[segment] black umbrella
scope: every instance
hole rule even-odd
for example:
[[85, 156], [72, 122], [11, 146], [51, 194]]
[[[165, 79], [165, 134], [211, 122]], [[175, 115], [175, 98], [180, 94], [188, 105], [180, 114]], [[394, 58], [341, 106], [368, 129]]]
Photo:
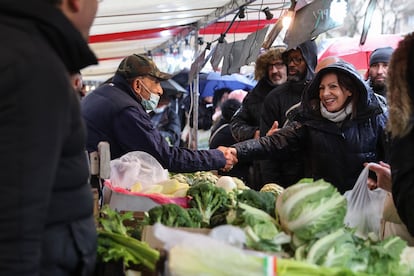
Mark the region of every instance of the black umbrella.
[[189, 92], [183, 87], [175, 81], [172, 79], [167, 79], [169, 80], [161, 81], [160, 83], [164, 93], [171, 96], [175, 95], [179, 93], [185, 94]]

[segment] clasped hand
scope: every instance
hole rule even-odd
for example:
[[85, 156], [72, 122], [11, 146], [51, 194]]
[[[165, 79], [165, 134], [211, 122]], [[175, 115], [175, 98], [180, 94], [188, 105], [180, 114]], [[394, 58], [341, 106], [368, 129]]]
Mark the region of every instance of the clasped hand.
[[224, 168], [222, 168], [222, 171], [226, 172], [230, 171], [233, 167], [238, 161], [237, 156], [237, 151], [235, 148], [229, 147], [219, 146], [217, 149], [221, 151], [223, 154], [226, 160], [226, 164]]

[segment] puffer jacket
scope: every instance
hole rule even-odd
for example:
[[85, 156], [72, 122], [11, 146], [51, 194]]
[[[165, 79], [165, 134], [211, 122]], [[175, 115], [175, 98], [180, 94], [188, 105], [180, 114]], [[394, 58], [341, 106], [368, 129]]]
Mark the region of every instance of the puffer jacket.
[[[70, 84], [68, 72], [75, 72], [86, 66], [97, 63], [97, 59], [82, 36], [61, 11], [44, 1], [36, 0], [21, 2], [10, 0], [2, 0], [0, 7], [0, 31], [4, 38], [0, 46], [0, 154], [0, 164], [1, 194], [0, 207], [2, 214], [0, 220], [0, 275], [44, 275], [43, 271], [59, 265], [71, 275], [66, 264], [76, 260], [79, 254], [84, 264], [88, 262], [93, 268], [96, 251], [96, 228], [93, 218], [93, 200], [91, 188], [88, 182], [88, 165], [85, 153], [85, 131], [80, 114], [79, 100]], [[75, 250], [75, 254], [66, 254]]]
[[263, 77], [251, 91], [247, 95], [243, 101], [242, 105], [239, 110], [235, 113], [230, 122], [231, 131], [234, 137], [238, 141], [242, 141], [253, 138], [257, 130], [259, 130], [260, 120], [260, 114], [263, 107], [264, 100], [267, 94], [273, 89], [278, 86], [273, 85], [267, 77]]
[[115, 159], [131, 151], [144, 151], [151, 155], [165, 168], [172, 172], [192, 172], [202, 170], [216, 170], [224, 167], [226, 163], [223, 153], [216, 149], [195, 151], [188, 149], [174, 146], [170, 147], [165, 139], [153, 125], [149, 116], [135, 95], [127, 81], [121, 76], [116, 74], [112, 82], [104, 85], [95, 90], [86, 96], [82, 101], [82, 114], [86, 124], [88, 132], [87, 139], [87, 148], [88, 152], [95, 151], [99, 142], [106, 141], [109, 143], [111, 151], [111, 159]]
[[[233, 145], [237, 150], [239, 161], [254, 159], [267, 159], [271, 157], [280, 160], [286, 160], [293, 154], [299, 152], [303, 153], [306, 159], [305, 169], [308, 176], [317, 179], [322, 178], [336, 186], [341, 193], [352, 189], [363, 167], [363, 162], [377, 162], [381, 160], [386, 160], [386, 145], [385, 127], [387, 115], [381, 107], [379, 101], [367, 87], [359, 74], [352, 65], [345, 63], [336, 63], [321, 69], [314, 79], [304, 92], [299, 112], [295, 120], [269, 137], [262, 137], [258, 140], [250, 140]], [[339, 125], [324, 118], [320, 113], [319, 86], [322, 76], [329, 71], [341, 71], [349, 75], [356, 82], [359, 100], [356, 105], [356, 111], [355, 118], [348, 118]]]
[[[286, 121], [286, 113], [289, 108], [300, 102], [304, 90], [314, 76], [314, 71], [317, 60], [317, 48], [315, 42], [309, 40], [301, 44], [297, 47], [301, 52], [306, 64], [306, 74], [302, 80], [296, 81], [289, 80], [285, 83], [272, 90], [265, 98], [260, 120], [260, 132], [261, 136], [265, 136], [267, 132], [272, 126], [274, 121], [278, 121], [280, 129]], [[295, 154], [288, 160], [281, 162], [274, 160], [264, 160], [260, 162], [261, 173], [264, 184], [274, 182], [286, 187], [295, 183], [304, 176], [304, 162], [303, 157], [299, 154]], [[289, 51], [286, 51], [283, 56], [288, 55]]]

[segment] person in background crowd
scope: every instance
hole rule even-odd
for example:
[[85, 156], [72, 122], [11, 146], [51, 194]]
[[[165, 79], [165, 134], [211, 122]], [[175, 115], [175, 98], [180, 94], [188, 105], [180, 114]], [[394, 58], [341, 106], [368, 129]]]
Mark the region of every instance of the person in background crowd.
[[79, 97], [81, 100], [85, 95], [84, 91], [85, 92], [83, 88], [84, 88], [81, 72], [79, 71], [76, 72], [71, 74], [71, 81], [73, 88], [75, 92]]
[[208, 138], [210, 135], [210, 130], [213, 124], [213, 96], [207, 95], [209, 96], [203, 96], [199, 98], [198, 112], [197, 121], [198, 127], [197, 129], [198, 141], [191, 141], [190, 132], [193, 127], [193, 111], [191, 108], [191, 96], [187, 96], [184, 100], [184, 108], [186, 116], [186, 123], [181, 135], [182, 145], [189, 148], [195, 148], [195, 147], [203, 149], [208, 148]]
[[[286, 82], [287, 78], [287, 69], [285, 64], [283, 63], [282, 54], [286, 49], [284, 46], [276, 46], [278, 47], [271, 48], [257, 58], [255, 68], [255, 79], [259, 81], [256, 86], [250, 91], [243, 101], [239, 110], [235, 113], [230, 122], [231, 131], [233, 136], [238, 142], [254, 138], [257, 139], [260, 137], [259, 129], [260, 123], [260, 115], [266, 95], [274, 88]], [[257, 190], [261, 188], [261, 184], [262, 182], [260, 172], [259, 162], [252, 162], [250, 169], [250, 175], [251, 175], [249, 183], [253, 183], [250, 187]]]
[[217, 122], [221, 115], [221, 104], [225, 101], [227, 100], [229, 94], [232, 90], [229, 88], [223, 88], [219, 89], [214, 92], [213, 99], [212, 104], [213, 102], [213, 112], [212, 119], [213, 123], [212, 127]]
[[173, 109], [170, 104], [171, 100], [170, 96], [163, 93], [160, 98], [160, 100], [157, 106], [154, 110], [149, 113], [152, 122], [154, 126], [158, 129], [162, 136], [166, 139], [167, 143], [171, 146], [180, 146], [181, 128], [180, 121], [177, 113]]
[[82, 114], [88, 130], [87, 141], [87, 148], [88, 152], [95, 151], [100, 141], [107, 141], [110, 146], [112, 160], [132, 151], [143, 151], [153, 156], [166, 169], [172, 172], [192, 172], [202, 170], [230, 169], [233, 165], [231, 156], [220, 147], [218, 149], [194, 151], [174, 146], [170, 147], [158, 130], [154, 127], [147, 112], [155, 109], [163, 92], [159, 81], [169, 79], [170, 75], [159, 71], [154, 62], [145, 56], [134, 54], [123, 59], [120, 64], [111, 82], [100, 87], [95, 90], [82, 100]]
[[28, 1], [2, 0], [0, 7], [0, 32], [5, 38], [0, 46], [1, 73], [0, 78], [0, 138], [0, 163], [1, 193], [0, 208], [2, 212], [0, 219], [0, 275], [78, 276], [83, 275], [92, 275], [95, 267], [96, 249], [96, 228], [93, 215], [93, 196], [88, 180], [88, 164], [85, 153], [85, 134], [80, 112], [79, 101], [71, 86], [70, 73], [75, 72], [89, 65], [97, 64], [97, 59], [87, 44], [90, 28], [95, 17], [98, 4], [98, 0], [48, 0], [34, 0]]
[[227, 149], [235, 156], [234, 162], [255, 159], [265, 159], [271, 156], [277, 158], [281, 161], [289, 159], [291, 155], [299, 152], [306, 157], [305, 167], [306, 177], [310, 177], [316, 180], [321, 178], [337, 187], [338, 191], [343, 193], [353, 187], [365, 163], [386, 160], [387, 142], [385, 132], [387, 116], [383, 111], [378, 100], [368, 88], [359, 73], [350, 63], [339, 62], [327, 66], [318, 72], [303, 94], [300, 109], [294, 120], [271, 135], [238, 143]]
[[386, 97], [386, 92], [387, 74], [389, 62], [392, 54], [394, 50], [390, 47], [384, 47], [382, 48], [377, 48], [371, 53], [369, 63], [369, 67], [367, 73], [368, 77], [367, 82], [374, 92], [382, 96]]
[[[239, 109], [244, 98], [247, 94], [247, 92], [243, 90], [234, 90], [228, 95], [228, 99], [221, 104], [221, 114], [217, 121], [217, 123], [212, 127], [211, 134], [209, 141], [209, 148], [216, 148], [220, 146], [229, 146], [237, 142], [232, 135], [229, 123], [231, 119], [235, 112]], [[250, 185], [248, 175], [249, 177], [249, 164], [237, 164], [228, 172], [218, 172], [219, 175], [223, 175], [234, 176], [239, 178], [244, 181], [246, 185]]]
[[414, 33], [410, 33], [404, 37], [393, 54], [390, 62], [388, 71], [387, 94], [387, 101], [389, 108], [389, 119], [387, 128], [391, 135], [391, 141], [389, 165], [382, 163], [373, 167], [371, 163], [369, 168], [377, 173], [378, 177], [378, 186], [384, 189], [392, 192], [392, 196], [399, 218], [405, 226], [400, 225], [395, 233], [400, 235], [408, 230], [411, 236], [411, 246], [413, 241], [414, 231], [414, 142], [414, 37]]
[[[314, 72], [317, 61], [317, 48], [314, 41], [310, 40], [299, 45], [295, 48], [283, 53], [283, 57], [288, 69], [287, 82], [281, 85], [269, 92], [264, 101], [260, 122], [260, 132], [261, 136], [265, 136], [269, 130], [283, 126], [286, 120], [286, 112], [294, 105], [301, 101], [302, 92], [314, 76]], [[284, 187], [294, 184], [304, 176], [304, 157], [299, 155], [292, 155], [291, 159], [280, 162], [273, 160], [263, 160], [260, 164], [262, 179], [261, 185], [268, 183], [276, 183]]]

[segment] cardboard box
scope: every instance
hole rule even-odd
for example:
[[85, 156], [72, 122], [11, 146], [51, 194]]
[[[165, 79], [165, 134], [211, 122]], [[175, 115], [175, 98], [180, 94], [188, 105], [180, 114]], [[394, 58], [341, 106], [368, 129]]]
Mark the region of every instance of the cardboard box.
[[131, 195], [120, 193], [112, 190], [106, 186], [104, 186], [103, 191], [103, 203], [108, 204], [110, 208], [119, 211], [138, 211], [145, 212], [160, 204], [147, 197]]
[[[160, 250], [164, 250], [164, 243], [155, 237], [154, 232], [153, 226], [149, 225], [150, 226], [144, 226], [142, 234], [141, 240], [149, 244], [152, 248]], [[175, 228], [178, 229], [193, 233], [204, 234], [206, 235], [210, 233], [211, 229], [205, 228], [198, 228], [180, 227]]]

